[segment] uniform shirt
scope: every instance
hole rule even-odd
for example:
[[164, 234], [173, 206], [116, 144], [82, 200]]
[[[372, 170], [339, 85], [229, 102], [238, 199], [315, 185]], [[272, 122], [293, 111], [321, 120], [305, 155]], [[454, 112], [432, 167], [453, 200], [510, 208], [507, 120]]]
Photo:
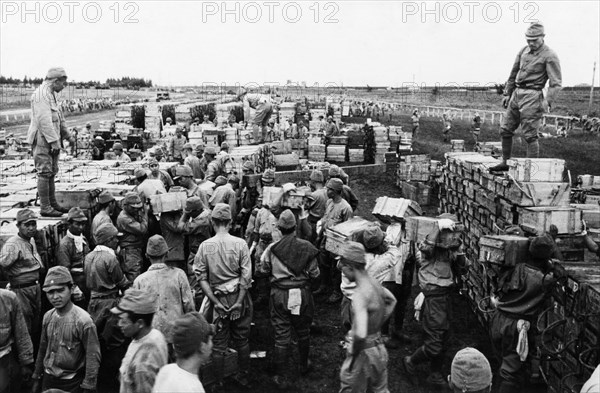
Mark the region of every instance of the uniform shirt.
[[[280, 233], [277, 226], [278, 220], [268, 208], [264, 207], [257, 212], [256, 217], [254, 221], [254, 233], [258, 235], [270, 233], [272, 236]], [[277, 241], [281, 237], [273, 237], [273, 241]]]
[[0, 252], [0, 267], [2, 267], [9, 279], [13, 284], [25, 284], [39, 279], [39, 271], [43, 264], [40, 255], [38, 254], [34, 239], [32, 238], [28, 241], [17, 234], [7, 240]]
[[207, 161], [206, 157], [203, 156], [201, 160], [200, 158], [200, 162], [199, 166], [203, 173], [206, 173], [208, 166], [209, 162]]
[[186, 138], [182, 135], [181, 137], [173, 136], [169, 141], [169, 145], [168, 150], [170, 154], [173, 158], [178, 159], [182, 158], [183, 148], [183, 147], [187, 142]]
[[325, 212], [328, 199], [327, 194], [327, 188], [322, 188], [312, 192], [312, 196], [314, 200], [309, 210], [310, 215], [319, 219], [322, 218]]
[[197, 276], [200, 281], [208, 281], [209, 285], [214, 289], [233, 280], [239, 279], [239, 284], [241, 288], [248, 288], [251, 286], [252, 276], [249, 249], [245, 241], [240, 238], [227, 234], [220, 233], [203, 242], [199, 248], [194, 261], [194, 270]]
[[73, 273], [83, 273], [84, 263], [84, 259], [90, 250], [86, 240], [84, 240], [82, 251], [77, 251], [74, 240], [68, 236], [64, 236], [60, 241], [56, 255], [56, 261], [57, 265], [66, 267], [68, 269]]
[[480, 116], [475, 116], [473, 119], [473, 124], [475, 128], [480, 128], [481, 124], [481, 120]]
[[94, 389], [100, 364], [100, 348], [95, 325], [87, 312], [73, 304], [71, 310], [61, 317], [55, 309], [46, 312], [43, 319], [41, 339], [34, 375], [39, 377], [45, 372], [57, 378], [65, 378], [72, 377], [78, 372], [85, 367], [85, 377], [80, 387], [87, 389]]
[[555, 94], [560, 89], [562, 82], [561, 69], [559, 60], [555, 52], [544, 44], [536, 51], [531, 51], [529, 47], [525, 46], [519, 53], [516, 58], [510, 73], [505, 89], [506, 95], [510, 96], [516, 87], [525, 87], [540, 90], [544, 88], [547, 81], [549, 80], [549, 86], [548, 97], [551, 101]]
[[95, 235], [96, 232], [99, 227], [103, 224], [112, 224], [114, 225], [110, 216], [105, 210], [102, 210], [93, 218], [91, 228], [91, 232], [95, 242], [97, 242]]
[[175, 392], [180, 393], [205, 393], [203, 386], [199, 379], [197, 374], [193, 374], [179, 367], [175, 362], [162, 367], [159, 372], [156, 378], [155, 384], [152, 390], [152, 393], [171, 393]]
[[154, 195], [168, 193], [162, 181], [156, 179], [152, 179], [148, 178], [141, 183], [135, 187], [134, 191], [138, 193], [143, 203], [150, 199], [150, 196]]
[[410, 254], [410, 241], [408, 241], [401, 239], [398, 245], [394, 247], [398, 250], [398, 263], [394, 264], [390, 270], [388, 275], [384, 278], [383, 282], [393, 282], [397, 284], [403, 284], [402, 280], [404, 267], [407, 259]]
[[204, 172], [201, 166], [201, 161], [198, 157], [194, 156], [189, 156], [184, 159], [184, 164], [192, 169], [193, 174], [195, 179], [200, 179], [204, 178]]
[[134, 280], [133, 287], [157, 295], [157, 306], [152, 323], [152, 327], [160, 331], [165, 337], [167, 343], [172, 343], [172, 331], [175, 321], [185, 313], [195, 311], [195, 304], [186, 274], [179, 268], [170, 267], [163, 263], [155, 263], [150, 266], [147, 272], [143, 273]]
[[60, 141], [69, 137], [69, 134], [66, 128], [64, 117], [52, 88], [52, 81], [45, 80], [33, 93], [30, 100], [32, 113], [30, 126], [27, 135], [26, 142], [31, 144], [36, 140], [38, 133], [41, 133], [44, 139], [49, 143]]
[[86, 286], [91, 292], [92, 298], [96, 294], [102, 294], [116, 290], [117, 288], [123, 290], [129, 286], [129, 282], [122, 272], [119, 262], [114, 251], [106, 246], [98, 245], [85, 257], [84, 266], [84, 270], [86, 278]]
[[324, 131], [325, 136], [338, 136], [339, 134], [339, 129], [334, 121], [330, 123], [328, 121], [325, 126]]
[[133, 339], [129, 345], [120, 367], [120, 393], [131, 393], [150, 392], [155, 382], [156, 377], [161, 367], [168, 363], [168, 350], [167, 343], [162, 333], [156, 329], [152, 329], [147, 335], [139, 339]]
[[185, 257], [184, 244], [184, 236], [178, 228], [179, 221], [182, 215], [182, 211], [176, 211], [174, 212], [166, 212], [161, 214], [159, 222], [162, 234], [170, 249], [167, 256], [167, 261], [183, 261]]
[[325, 213], [322, 219], [322, 230], [325, 234], [325, 230], [345, 221], [349, 220], [353, 216], [353, 212], [350, 206], [347, 201], [342, 198], [339, 202], [334, 202], [334, 199], [329, 199], [326, 204]]
[[196, 217], [191, 219], [184, 223], [181, 229], [184, 234], [188, 236], [188, 243], [190, 254], [194, 255], [196, 254], [201, 243], [211, 237], [212, 226], [210, 220], [211, 210], [206, 209]]
[[208, 197], [205, 191], [202, 190], [197, 184], [193, 184], [191, 189], [185, 189], [188, 198], [195, 196], [199, 197], [200, 198], [202, 202], [204, 207], [207, 209], [209, 208], [209, 202]]
[[12, 352], [13, 345], [16, 348], [21, 366], [27, 365], [33, 363], [33, 345], [27, 329], [26, 323], [18, 302], [16, 294], [6, 289], [0, 289], [0, 359]]
[[[277, 242], [270, 244], [262, 254], [260, 267], [257, 269], [263, 274], [270, 274], [270, 283], [281, 283], [285, 285], [293, 284], [293, 287], [302, 287], [309, 282], [309, 280], [318, 277], [320, 273], [318, 265], [317, 258], [311, 259], [300, 274], [296, 274], [271, 251], [272, 248]], [[295, 236], [293, 233], [287, 236]]]
[[219, 163], [217, 159], [216, 159], [207, 164], [207, 168], [205, 172], [205, 179], [214, 182], [217, 177], [221, 174], [221, 171], [219, 167]]
[[451, 266], [456, 259], [457, 251], [448, 250], [423, 243], [418, 246], [421, 254], [417, 259], [419, 284], [422, 291], [432, 291], [443, 288], [448, 288], [454, 284], [454, 275]]
[[119, 215], [117, 219], [117, 229], [124, 234], [120, 239], [120, 244], [121, 248], [132, 247], [141, 248], [144, 244], [144, 238], [147, 234], [148, 228], [148, 221], [147, 214], [143, 212], [141, 222], [135, 219], [124, 210]]
[[538, 268], [526, 263], [517, 264], [514, 269], [501, 278], [501, 284], [497, 309], [520, 318], [531, 320], [536, 317], [544, 303], [547, 290], [551, 289], [553, 281], [552, 274], [544, 279], [544, 273]]
[[131, 162], [131, 158], [127, 154], [123, 152], [121, 155], [116, 155], [116, 161], [118, 162], [125, 163], [129, 163]]
[[414, 113], [411, 117], [413, 126], [417, 126], [419, 125], [419, 121], [420, 119], [419, 115], [415, 114]]
[[220, 186], [215, 189], [213, 194], [209, 201], [210, 206], [214, 208], [217, 203], [224, 203], [230, 205], [231, 213], [232, 217], [236, 217], [237, 210], [236, 199], [236, 194], [231, 184], [227, 183], [226, 185]]
[[359, 201], [355, 193], [353, 192], [349, 186], [345, 185], [343, 185], [342, 195], [343, 199], [345, 199], [351, 207], [353, 212], [357, 209]]

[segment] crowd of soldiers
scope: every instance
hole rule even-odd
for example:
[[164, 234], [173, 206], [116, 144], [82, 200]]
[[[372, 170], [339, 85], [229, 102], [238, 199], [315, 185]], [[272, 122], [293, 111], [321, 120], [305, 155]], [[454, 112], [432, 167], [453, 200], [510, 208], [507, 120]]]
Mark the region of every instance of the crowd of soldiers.
[[61, 101], [60, 105], [63, 112], [79, 112], [96, 110], [107, 109], [112, 109], [115, 105], [112, 98], [106, 97], [102, 97], [100, 98], [79, 98], [69, 99]]

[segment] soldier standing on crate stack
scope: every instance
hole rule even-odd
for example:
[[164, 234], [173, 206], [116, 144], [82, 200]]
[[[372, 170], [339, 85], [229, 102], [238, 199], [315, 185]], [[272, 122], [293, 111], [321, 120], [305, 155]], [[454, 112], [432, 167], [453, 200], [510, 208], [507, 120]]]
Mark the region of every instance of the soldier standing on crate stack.
[[275, 331], [275, 344], [273, 360], [275, 371], [274, 383], [280, 388], [289, 388], [286, 372], [289, 355], [288, 350], [292, 340], [292, 327], [298, 338], [298, 348], [300, 364], [300, 374], [305, 375], [310, 369], [309, 353], [310, 345], [310, 329], [314, 312], [314, 304], [311, 291], [311, 280], [315, 279], [319, 274], [317, 258], [319, 251], [310, 242], [296, 238], [296, 218], [290, 210], [285, 210], [281, 215], [278, 221], [278, 226], [283, 236], [278, 242], [272, 244], [265, 250], [258, 268], [258, 273], [268, 275], [271, 283], [271, 296], [270, 309], [271, 321]]
[[255, 115], [252, 121], [252, 125], [254, 144], [264, 143], [268, 133], [267, 124], [273, 112], [270, 96], [257, 93], [249, 93], [244, 87], [238, 96], [238, 100], [245, 100], [251, 108], [255, 109]]
[[418, 132], [420, 124], [420, 115], [418, 109], [414, 109], [412, 113], [411, 119], [412, 123], [412, 137], [415, 138]]
[[[537, 22], [531, 24], [526, 31], [527, 46], [520, 50], [513, 64], [505, 89], [502, 104], [507, 110], [499, 131], [502, 138], [502, 163], [490, 168], [490, 172], [508, 171], [507, 160], [511, 158], [514, 132], [520, 126], [527, 144], [527, 158], [539, 158], [539, 145], [538, 136], [542, 123], [543, 114], [549, 112], [553, 105], [561, 88], [562, 82], [561, 66], [557, 54], [544, 43], [544, 26]], [[543, 89], [549, 80], [549, 86], [547, 96], [543, 96]]]
[[452, 119], [451, 115], [449, 111], [447, 111], [443, 113], [442, 118], [442, 122], [444, 127], [443, 132], [443, 138], [444, 142], [448, 142], [448, 136], [450, 133], [452, 129]]
[[142, 248], [148, 231], [148, 218], [146, 210], [139, 195], [133, 192], [129, 192], [125, 196], [122, 202], [123, 209], [117, 219], [117, 229], [123, 234], [120, 240], [120, 254], [122, 261], [122, 269], [128, 280], [132, 282], [141, 272], [143, 260], [143, 252]]
[[530, 258], [525, 263], [520, 263], [500, 277], [497, 293], [492, 297], [491, 302], [496, 309], [490, 321], [490, 337], [496, 353], [502, 359], [499, 372], [500, 382], [499, 393], [518, 393], [524, 391], [527, 385], [532, 357], [527, 347], [534, 348], [535, 324], [555, 281], [550, 260], [553, 247], [553, 242], [546, 236], [541, 236], [533, 239], [530, 244], [529, 249]]
[[239, 372], [235, 379], [242, 386], [249, 387], [249, 380], [250, 352], [249, 339], [253, 310], [252, 302], [248, 292], [252, 282], [252, 270], [248, 245], [240, 238], [234, 237], [229, 234], [232, 217], [229, 205], [223, 204], [217, 204], [211, 214], [211, 219], [216, 235], [201, 244], [194, 262], [194, 269], [206, 298], [202, 308], [209, 322], [218, 322], [222, 325], [213, 339], [214, 345], [213, 360], [217, 374], [217, 379], [221, 380], [224, 367], [224, 355], [230, 341], [238, 353]]
[[88, 220], [82, 209], [78, 207], [74, 207], [69, 210], [67, 218], [68, 224], [68, 229], [66, 235], [60, 241], [56, 254], [56, 264], [68, 268], [75, 283], [73, 289], [75, 293], [82, 291], [85, 297], [78, 301], [77, 304], [86, 310], [89, 299], [89, 292], [87, 288], [84, 271], [84, 259], [90, 250], [87, 240], [83, 234], [84, 229]]
[[8, 239], [0, 252], [0, 266], [8, 278], [10, 290], [16, 294], [30, 336], [35, 346], [39, 342], [41, 307], [41, 290], [39, 282], [40, 276], [40, 270], [44, 268], [42, 260], [38, 253], [34, 237], [37, 232], [37, 217], [31, 209], [22, 209], [16, 215], [18, 234]]
[[435, 386], [447, 386], [447, 382], [441, 373], [444, 356], [448, 344], [451, 315], [451, 291], [455, 284], [455, 271], [463, 272], [466, 266], [466, 260], [461, 246], [451, 249], [440, 246], [440, 231], [445, 230], [455, 230], [456, 216], [445, 213], [438, 217], [438, 223], [419, 246], [420, 255], [417, 256], [418, 274], [420, 288], [424, 297], [422, 305], [421, 320], [424, 332], [424, 342], [412, 355], [404, 357], [402, 362], [406, 373], [411, 376], [412, 382], [415, 382], [416, 365], [428, 361], [430, 365], [431, 372], [427, 379], [429, 383]]
[[37, 186], [41, 208], [41, 215], [48, 217], [60, 217], [69, 210], [59, 206], [55, 196], [55, 177], [58, 172], [58, 162], [63, 140], [69, 140], [72, 145], [76, 142], [67, 130], [66, 123], [57, 101], [56, 95], [67, 85], [67, 76], [64, 68], [56, 67], [49, 70], [44, 81], [33, 93], [31, 97], [31, 121], [26, 140], [32, 147], [34, 161], [37, 173]]
[[472, 132], [474, 140], [475, 145], [477, 145], [479, 136], [480, 134], [481, 126], [481, 122], [482, 124], [481, 118], [478, 112], [476, 112], [472, 121], [473, 121], [472, 128]]

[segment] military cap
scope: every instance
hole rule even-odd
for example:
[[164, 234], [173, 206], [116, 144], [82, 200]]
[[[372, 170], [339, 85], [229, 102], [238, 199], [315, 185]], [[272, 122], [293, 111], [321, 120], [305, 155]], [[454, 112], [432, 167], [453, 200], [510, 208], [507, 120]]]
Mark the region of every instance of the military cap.
[[148, 175], [148, 171], [146, 169], [142, 168], [136, 168], [134, 171], [134, 177], [139, 178], [137, 179], [142, 178]]
[[293, 213], [288, 209], [284, 211], [283, 211], [280, 216], [278, 222], [278, 226], [283, 229], [288, 229], [292, 228], [296, 226], [296, 219]]
[[169, 248], [163, 236], [159, 235], [154, 235], [149, 238], [147, 243], [146, 254], [151, 257], [160, 257], [169, 252]]
[[137, 289], [129, 288], [125, 292], [118, 305], [110, 310], [112, 314], [120, 314], [124, 312], [130, 312], [136, 314], [141, 314], [146, 315], [155, 313], [156, 309], [156, 296], [151, 293]]
[[229, 145], [228, 143], [224, 141], [224, 142], [221, 143], [221, 146], [220, 146], [222, 150], [229, 149]]
[[352, 241], [347, 241], [342, 248], [341, 253], [342, 260], [346, 260], [355, 263], [362, 264], [366, 264], [365, 254], [365, 250], [364, 246], [360, 243]]
[[468, 347], [457, 352], [452, 362], [451, 368], [450, 381], [453, 386], [466, 393], [482, 391], [492, 385], [492, 374], [489, 362], [485, 356], [479, 350]]
[[202, 201], [198, 196], [194, 196], [189, 198], [186, 201], [185, 210], [187, 211], [202, 210], [204, 206], [203, 205]]
[[69, 211], [67, 216], [67, 220], [69, 221], [73, 220], [74, 221], [86, 221], [88, 220], [85, 214], [81, 208], [79, 207], [72, 207]]
[[214, 325], [208, 323], [202, 314], [195, 312], [186, 313], [175, 321], [172, 333], [174, 351], [179, 356], [186, 357], [194, 353], [202, 342], [206, 343], [209, 337], [216, 335], [216, 330]]
[[67, 76], [65, 69], [61, 67], [53, 67], [48, 70], [46, 77], [46, 79], [53, 79], [62, 78], [62, 77], [66, 78]]
[[310, 180], [314, 182], [318, 182], [323, 183], [324, 181], [324, 176], [322, 171], [318, 170], [313, 170], [310, 175]]
[[54, 266], [48, 270], [44, 283], [43, 288], [43, 292], [48, 292], [54, 289], [58, 289], [66, 285], [68, 286], [73, 284], [73, 280], [71, 274], [67, 268], [63, 266]]
[[331, 165], [329, 169], [329, 175], [330, 177], [334, 177], [341, 176], [342, 172], [340, 167], [336, 165]]
[[167, 122], [172, 122], [172, 119], [169, 117], [168, 117], [164, 120]]
[[123, 150], [123, 145], [121, 143], [117, 142], [113, 144], [113, 150]]
[[193, 177], [193, 173], [191, 169], [191, 168], [186, 165], [180, 165], [176, 167], [175, 172], [175, 179], [179, 178], [183, 176], [189, 177]]
[[105, 223], [97, 227], [95, 232], [94, 232], [93, 236], [97, 244], [105, 245], [110, 239], [120, 236], [117, 228], [113, 224], [109, 223]]
[[326, 187], [336, 191], [341, 192], [343, 189], [343, 183], [341, 179], [336, 178], [333, 178], [329, 179], [326, 185]]
[[203, 144], [202, 143], [198, 143], [200, 144], [197, 144], [195, 150], [198, 152], [204, 152], [205, 150], [205, 148]]
[[35, 212], [32, 210], [25, 208], [17, 212], [17, 217], [16, 215], [17, 223], [19, 224], [37, 220], [38, 218]]
[[199, 117], [195, 117], [194, 120], [195, 121], [200, 121]]
[[114, 196], [109, 192], [109, 191], [105, 190], [101, 192], [98, 197], [98, 203], [101, 204], [105, 204], [107, 203], [115, 200]]
[[191, 144], [189, 143], [185, 143], [183, 147], [184, 151], [185, 149], [192, 150], [193, 150], [193, 148]]
[[92, 124], [89, 122], [87, 123], [86, 124], [86, 128], [91, 128]]
[[254, 171], [255, 167], [254, 163], [252, 161], [248, 160], [246, 160], [242, 166], [242, 170]]
[[148, 163], [149, 167], [151, 165], [156, 165], [154, 164], [158, 165], [159, 163], [157, 159], [153, 157], [151, 157], [148, 159]]
[[531, 242], [529, 247], [529, 251], [532, 257], [538, 259], [548, 260], [552, 254], [552, 249], [553, 251], [554, 244], [550, 238], [546, 236], [539, 236], [534, 238]]
[[217, 203], [215, 207], [214, 207], [212, 211], [211, 216], [212, 219], [225, 220], [231, 220], [232, 216], [231, 215], [231, 210], [229, 205], [224, 203]]
[[228, 178], [228, 182], [231, 183], [235, 184], [239, 184], [240, 179], [239, 178], [237, 175], [233, 174], [231, 174]]
[[227, 178], [221, 175], [219, 175], [215, 180], [215, 185], [216, 187], [224, 185], [227, 183]]
[[533, 39], [545, 36], [544, 26], [540, 23], [538, 22], [533, 22], [527, 29], [525, 34], [526, 38]]
[[133, 192], [128, 192], [125, 196], [122, 202], [123, 205], [130, 205], [130, 206], [135, 208], [139, 208], [143, 207], [142, 201], [140, 197], [137, 193]]
[[381, 245], [384, 239], [384, 233], [378, 225], [373, 225], [364, 230], [363, 237], [363, 243], [366, 249], [373, 249]]

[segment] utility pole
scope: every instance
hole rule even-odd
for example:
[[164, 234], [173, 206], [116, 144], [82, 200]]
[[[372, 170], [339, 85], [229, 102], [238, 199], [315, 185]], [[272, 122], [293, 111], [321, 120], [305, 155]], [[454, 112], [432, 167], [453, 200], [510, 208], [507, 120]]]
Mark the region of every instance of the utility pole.
[[593, 102], [593, 95], [595, 78], [595, 74], [596, 62], [594, 62], [593, 73], [592, 82], [590, 91], [590, 95], [588, 107], [588, 115], [591, 115], [591, 110]]

